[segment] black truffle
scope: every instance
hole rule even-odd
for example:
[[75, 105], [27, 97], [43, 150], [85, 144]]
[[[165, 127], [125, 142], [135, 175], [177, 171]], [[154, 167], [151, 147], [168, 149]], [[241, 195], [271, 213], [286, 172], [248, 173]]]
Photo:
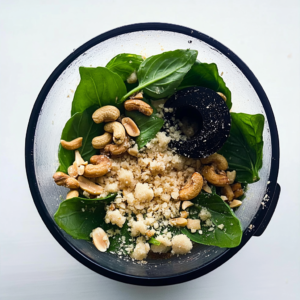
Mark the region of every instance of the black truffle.
[[173, 113], [167, 112], [164, 115], [167, 121], [173, 126], [175, 125], [174, 119], [173, 117], [180, 120], [187, 119], [190, 124], [194, 123], [197, 125], [194, 129], [194, 135], [185, 141], [178, 141], [172, 140], [169, 145], [174, 151], [182, 155], [194, 158], [201, 158], [206, 157], [218, 151], [226, 141], [228, 137], [231, 125], [231, 119], [229, 111], [223, 98], [214, 91], [210, 89], [202, 87], [191, 87], [179, 91], [169, 98], [164, 107], [167, 108], [173, 108]]

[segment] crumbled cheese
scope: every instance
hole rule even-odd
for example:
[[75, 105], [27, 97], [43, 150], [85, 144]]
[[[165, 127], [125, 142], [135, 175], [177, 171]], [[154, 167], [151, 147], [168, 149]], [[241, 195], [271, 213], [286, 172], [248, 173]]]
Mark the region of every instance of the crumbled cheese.
[[211, 218], [211, 214], [210, 213], [206, 208], [202, 208], [199, 214], [199, 216], [202, 221], [206, 221], [207, 219]]
[[223, 230], [224, 228], [224, 224], [221, 224], [217, 226], [219, 229]]
[[125, 223], [126, 219], [126, 217], [122, 216], [122, 215], [118, 209], [114, 210], [115, 211], [108, 210], [105, 217], [105, 222], [108, 223], [113, 223], [111, 224], [116, 225], [121, 228], [122, 228], [124, 223]]
[[131, 253], [131, 257], [136, 260], [142, 260], [146, 258], [150, 249], [150, 247], [148, 243], [144, 243], [141, 241], [137, 243], [135, 248], [133, 249], [135, 250]]
[[140, 221], [133, 221], [131, 224], [131, 236], [135, 237], [141, 234], [144, 235], [145, 235], [147, 230], [147, 226], [144, 222], [143, 220], [138, 220]]
[[124, 169], [120, 169], [119, 174], [119, 182], [120, 188], [124, 188], [129, 187], [133, 184], [134, 180], [134, 179], [132, 171]]
[[83, 190], [83, 195], [88, 198], [90, 198], [90, 194], [88, 192], [84, 191]]
[[149, 187], [148, 183], [137, 183], [135, 189], [134, 195], [136, 199], [141, 202], [148, 202], [152, 200], [154, 196], [153, 190]]
[[190, 251], [193, 247], [191, 240], [185, 235], [184, 234], [180, 234], [173, 237], [172, 242], [172, 253], [175, 254], [185, 254], [190, 252]]
[[170, 250], [171, 250], [172, 243], [169, 238], [165, 237], [161, 235], [155, 238], [155, 239], [160, 242], [160, 245], [151, 245], [151, 250], [155, 253], [166, 253]]
[[119, 191], [119, 187], [117, 182], [115, 183], [107, 184], [105, 187], [105, 191], [109, 193], [117, 193]]

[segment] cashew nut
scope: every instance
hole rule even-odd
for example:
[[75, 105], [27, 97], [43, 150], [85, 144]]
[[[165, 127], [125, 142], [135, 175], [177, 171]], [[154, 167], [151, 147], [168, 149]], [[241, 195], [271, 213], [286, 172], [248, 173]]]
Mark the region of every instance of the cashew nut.
[[228, 200], [227, 196], [223, 195], [221, 195], [220, 198], [224, 201], [228, 201]]
[[110, 133], [113, 133], [113, 141], [117, 144], [121, 144], [124, 142], [126, 135], [125, 130], [122, 124], [118, 122], [109, 122], [111, 123], [107, 123], [104, 127], [104, 130]]
[[190, 201], [183, 201], [182, 204], [182, 209], [185, 210], [186, 210], [186, 208], [190, 207], [194, 205], [195, 204]]
[[98, 123], [107, 122], [111, 122], [117, 120], [120, 115], [120, 113], [119, 109], [114, 106], [108, 105], [106, 106], [104, 106], [98, 109], [93, 113], [92, 117], [95, 123], [100, 124]]
[[205, 183], [202, 188], [204, 191], [211, 194], [212, 192], [211, 188], [210, 187], [207, 183]]
[[234, 208], [238, 207], [242, 205], [242, 201], [238, 200], [234, 200], [229, 203], [230, 208]]
[[78, 137], [80, 138], [77, 138], [69, 142], [65, 141], [66, 140], [61, 140], [61, 146], [66, 149], [69, 150], [75, 150], [81, 147], [82, 146], [82, 142], [83, 138], [82, 137]]
[[128, 154], [130, 154], [132, 156], [137, 157], [139, 151], [138, 150], [138, 145], [136, 144], [135, 143], [134, 147], [131, 148], [127, 150]]
[[132, 97], [129, 98], [134, 99], [142, 100], [143, 98], [143, 94], [144, 93], [141, 92], [137, 93], [138, 94], [132, 96]]
[[174, 226], [185, 227], [187, 224], [187, 219], [183, 218], [176, 218], [169, 220], [170, 225]]
[[201, 161], [201, 163], [206, 165], [211, 163], [215, 165], [219, 170], [227, 170], [228, 168], [228, 163], [225, 157], [219, 154], [215, 153], [206, 158], [202, 158]]
[[125, 101], [124, 106], [127, 111], [134, 111], [136, 110], [142, 113], [147, 116], [148, 116], [152, 115], [153, 111], [152, 107], [144, 101], [140, 100], [130, 99], [132, 100], [129, 100]]
[[239, 189], [235, 191], [234, 194], [234, 198], [238, 198], [242, 196], [244, 193], [243, 189]]
[[92, 143], [93, 148], [97, 149], [101, 149], [105, 148], [106, 145], [112, 142], [112, 134], [107, 132], [106, 131], [103, 135], [93, 138]]
[[87, 192], [92, 195], [99, 195], [103, 193], [104, 189], [100, 186], [82, 176], [79, 176], [78, 179], [79, 185], [81, 189]]
[[200, 220], [198, 219], [187, 219], [187, 228], [191, 230], [192, 233], [196, 232], [196, 231], [201, 229]]
[[221, 92], [217, 92], [217, 94], [221, 96], [225, 102], [227, 100], [226, 96], [222, 93]]
[[200, 192], [202, 188], [203, 184], [203, 177], [197, 172], [195, 172], [192, 176], [190, 182], [187, 183], [179, 192], [179, 200], [190, 200], [196, 197]]
[[91, 234], [92, 239], [95, 246], [99, 251], [104, 252], [108, 249], [110, 244], [108, 236], [102, 228], [98, 227], [99, 228], [94, 229]]
[[137, 82], [138, 78], [137, 80], [137, 75], [135, 71], [131, 74], [130, 74], [128, 78], [127, 79], [127, 83], [132, 84], [136, 82]]
[[204, 166], [202, 170], [202, 174], [206, 180], [214, 185], [219, 187], [223, 187], [228, 184], [229, 184], [229, 180], [225, 174], [217, 174], [215, 168], [214, 164], [210, 166], [206, 165], [207, 166]]
[[53, 176], [53, 178], [56, 184], [60, 186], [64, 186], [70, 189], [77, 189], [79, 188], [79, 184], [77, 180], [62, 172], [56, 172]]
[[181, 211], [180, 213], [180, 217], [183, 218], [187, 218], [189, 216], [189, 212], [185, 211]]
[[230, 172], [231, 171], [228, 171], [226, 172], [227, 176], [230, 181], [229, 184], [233, 184], [235, 180], [236, 176], [236, 171], [234, 170]]
[[236, 183], [232, 185], [231, 186], [232, 190], [234, 193], [234, 198], [237, 198], [243, 195], [244, 193], [244, 192], [240, 183]]
[[140, 135], [140, 131], [136, 124], [131, 118], [127, 117], [122, 119], [122, 123], [126, 131], [129, 136], [136, 137]]
[[120, 145], [108, 144], [110, 145], [105, 146], [104, 151], [109, 153], [114, 156], [117, 156], [122, 154], [127, 151], [130, 146], [130, 144], [127, 137], [126, 136], [124, 143]]
[[234, 194], [231, 187], [229, 186], [231, 185], [226, 185], [221, 189], [221, 193], [226, 196], [229, 201], [232, 201], [234, 198]]
[[66, 195], [66, 199], [70, 199], [76, 197], [80, 196], [79, 195], [79, 192], [76, 190], [72, 190]]
[[96, 156], [92, 156], [90, 160], [92, 163], [93, 164], [88, 164], [85, 168], [84, 172], [84, 176], [89, 178], [93, 178], [100, 177], [106, 174], [110, 171], [112, 163], [108, 157], [103, 155], [94, 155]]

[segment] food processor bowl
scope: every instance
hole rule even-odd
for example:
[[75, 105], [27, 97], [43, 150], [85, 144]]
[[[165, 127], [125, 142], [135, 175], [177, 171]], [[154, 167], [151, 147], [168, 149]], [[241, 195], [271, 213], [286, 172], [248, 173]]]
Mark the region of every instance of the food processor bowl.
[[[255, 76], [243, 62], [229, 49], [215, 40], [195, 30], [177, 25], [161, 23], [142, 23], [121, 27], [102, 34], [89, 41], [77, 49], [65, 59], [52, 73], [44, 85], [33, 107], [28, 126], [26, 138], [25, 153], [27, 177], [34, 202], [44, 222], [57, 241], [75, 258], [86, 266], [98, 273], [113, 279], [128, 283], [140, 285], [165, 285], [183, 282], [199, 277], [217, 268], [229, 259], [245, 245], [251, 237], [261, 235], [271, 218], [276, 206], [280, 191], [277, 181], [279, 166], [279, 145], [277, 129], [273, 113], [267, 97]], [[237, 248], [227, 249], [195, 244], [191, 252], [183, 256], [174, 256], [168, 259], [149, 259], [147, 264], [140, 264], [129, 259], [123, 259], [111, 253], [101, 253], [88, 241], [74, 239], [58, 227], [54, 221], [53, 216], [61, 201], [66, 195], [67, 189], [57, 186], [51, 178], [58, 166], [58, 160], [57, 153], [61, 132], [70, 115], [71, 105], [76, 88], [80, 80], [79, 71], [80, 66], [90, 67], [105, 66], [110, 59], [121, 53], [131, 53], [140, 54], [147, 57], [166, 51], [188, 48], [198, 50], [198, 58], [201, 62], [216, 63], [220, 73], [232, 94], [232, 111], [253, 114], [259, 113], [265, 115], [263, 158], [263, 166], [259, 173], [261, 179], [256, 183], [249, 185], [243, 205], [236, 210], [236, 215], [241, 221], [243, 229], [243, 236], [241, 244]]]

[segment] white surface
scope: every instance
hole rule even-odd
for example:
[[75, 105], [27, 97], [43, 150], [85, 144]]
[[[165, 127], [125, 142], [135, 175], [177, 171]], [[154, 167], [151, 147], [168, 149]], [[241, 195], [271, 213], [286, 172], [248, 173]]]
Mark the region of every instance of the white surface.
[[[208, 299], [299, 299], [300, 261], [299, 250], [300, 246], [299, 155], [299, 100], [299, 35], [299, 1], [186, 1], [127, 1], [17, 1], [0, 1], [0, 81], [1, 163], [0, 182], [2, 191], [0, 201], [1, 212], [0, 223], [0, 299], [118, 299], [122, 298], [131, 299], [181, 299], [185, 297]], [[224, 265], [206, 276], [177, 286], [153, 288], [131, 286], [116, 282], [96, 274], [77, 262], [58, 244], [45, 227], [35, 208], [28, 188], [24, 164], [24, 141], [28, 119], [37, 94], [52, 71], [70, 52], [91, 38], [107, 30], [130, 23], [156, 21], [181, 24], [196, 29], [213, 37], [223, 43], [236, 53], [252, 70], [264, 88], [271, 102], [279, 130], [281, 153], [281, 167], [278, 181], [282, 188], [280, 200], [273, 218], [264, 234], [258, 238], [254, 237], [240, 252]]]

